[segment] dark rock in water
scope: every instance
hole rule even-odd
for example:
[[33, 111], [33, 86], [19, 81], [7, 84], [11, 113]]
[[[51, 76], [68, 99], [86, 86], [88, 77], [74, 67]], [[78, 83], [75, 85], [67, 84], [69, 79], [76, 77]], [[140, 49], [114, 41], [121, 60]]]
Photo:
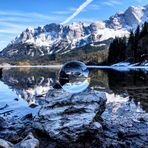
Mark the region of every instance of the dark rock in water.
[[39, 140], [34, 137], [32, 133], [29, 133], [26, 138], [25, 138], [20, 142], [13, 147], [15, 148], [39, 148]]
[[5, 140], [1, 139], [0, 140], [0, 148], [13, 148], [14, 145], [11, 143]]
[[20, 136], [15, 130], [7, 129], [8, 130], [0, 131], [0, 138], [11, 141], [12, 143], [15, 142], [13, 143], [19, 142], [17, 141], [24, 139], [22, 138], [23, 132], [22, 132]]
[[36, 98], [40, 98], [45, 97], [46, 94], [40, 94], [35, 96]]
[[30, 113], [26, 115], [21, 119], [23, 120], [28, 119], [32, 119], [33, 116], [32, 113]]
[[16, 101], [19, 101], [19, 99], [17, 98], [13, 99]]
[[87, 91], [76, 94], [72, 94], [64, 91], [62, 90], [56, 90], [58, 91], [49, 92], [49, 93], [46, 98], [46, 103], [42, 107], [37, 115], [34, 120], [33, 127], [47, 133], [52, 139], [66, 143], [74, 142], [78, 140], [82, 137], [85, 137], [88, 133], [92, 136], [95, 136], [99, 134], [102, 130], [102, 126], [100, 120], [99, 121], [100, 116], [104, 110], [105, 109], [105, 105], [106, 99], [105, 93], [100, 93], [92, 91]]
[[4, 118], [0, 117], [0, 131], [4, 128], [5, 128], [7, 124]]
[[55, 89], [61, 89], [62, 88], [60, 84], [58, 83], [57, 83], [52, 87]]
[[38, 106], [39, 105], [33, 103], [29, 105], [29, 107], [34, 108]]

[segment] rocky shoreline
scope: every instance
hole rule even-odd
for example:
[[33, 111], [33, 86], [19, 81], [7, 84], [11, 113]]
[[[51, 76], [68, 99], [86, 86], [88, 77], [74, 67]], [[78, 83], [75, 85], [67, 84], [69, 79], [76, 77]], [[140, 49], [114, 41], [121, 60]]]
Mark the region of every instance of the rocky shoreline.
[[34, 148], [38, 147], [43, 148], [66, 147], [79, 148], [88, 147], [104, 147], [102, 148], [111, 147], [115, 148], [118, 147], [137, 147], [146, 148], [148, 145], [148, 113], [146, 113], [130, 102], [125, 99], [116, 100], [116, 102], [112, 103], [114, 102], [110, 99], [112, 95], [108, 95], [103, 92], [100, 92], [87, 89], [86, 91], [76, 94], [72, 94], [65, 92], [61, 89], [57, 90], [53, 90], [49, 91], [44, 100], [44, 102], [39, 111], [35, 116], [30, 113], [21, 118], [15, 116], [10, 119], [3, 115], [0, 115], [0, 147], [5, 148]]

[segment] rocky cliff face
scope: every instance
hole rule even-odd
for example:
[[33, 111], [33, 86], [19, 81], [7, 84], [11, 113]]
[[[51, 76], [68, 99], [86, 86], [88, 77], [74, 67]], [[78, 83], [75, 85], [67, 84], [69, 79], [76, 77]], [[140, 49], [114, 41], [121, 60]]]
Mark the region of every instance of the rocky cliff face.
[[99, 43], [99, 45], [101, 46], [105, 45], [99, 42], [101, 42], [105, 40], [107, 40], [111, 38], [115, 38], [115, 36], [121, 37], [126, 36], [128, 36], [131, 29], [136, 29], [137, 25], [141, 25], [146, 21], [148, 21], [148, 7], [146, 6], [144, 7], [129, 7], [126, 11], [122, 13], [118, 13], [113, 16], [111, 16], [108, 20], [104, 21], [97, 21], [91, 24], [87, 25], [85, 23], [81, 22], [72, 23], [72, 24], [65, 26], [58, 24], [49, 24], [42, 27], [35, 28], [28, 28], [24, 31], [9, 44], [1, 53], [2, 56], [9, 57], [13, 56], [14, 57], [21, 56], [34, 57], [39, 56], [50, 55], [54, 53], [66, 54], [71, 51], [80, 47], [82, 47], [89, 44], [94, 45], [94, 43]]

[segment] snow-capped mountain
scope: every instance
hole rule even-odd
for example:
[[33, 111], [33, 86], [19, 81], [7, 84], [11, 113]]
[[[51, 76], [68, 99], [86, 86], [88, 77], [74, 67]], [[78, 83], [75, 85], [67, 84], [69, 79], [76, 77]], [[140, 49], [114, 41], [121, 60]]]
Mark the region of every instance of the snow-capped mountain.
[[41, 27], [35, 28], [35, 29], [30, 27], [28, 28], [12, 41], [1, 53], [1, 55], [7, 56], [7, 57], [19, 55], [21, 53], [22, 55], [26, 55], [31, 57], [38, 56], [43, 56], [49, 54], [58, 53], [63, 54], [75, 49], [76, 48], [84, 46], [88, 44], [94, 45], [93, 44], [97, 42], [99, 42], [98, 43], [111, 38], [115, 38], [117, 36], [119, 37], [128, 36], [131, 30], [135, 30], [138, 25], [142, 25], [145, 21], [148, 21], [148, 5], [144, 7], [130, 7], [124, 12], [115, 14], [115, 15], [110, 17], [108, 20], [102, 21], [97, 21], [88, 25], [82, 22], [76, 22], [66, 26], [64, 26], [60, 24], [54, 24], [54, 23]]

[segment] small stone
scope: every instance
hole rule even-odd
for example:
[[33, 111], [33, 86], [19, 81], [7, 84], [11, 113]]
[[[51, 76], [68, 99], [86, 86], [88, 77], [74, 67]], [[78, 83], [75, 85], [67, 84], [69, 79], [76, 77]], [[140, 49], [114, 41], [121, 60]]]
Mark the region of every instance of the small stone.
[[38, 106], [37, 104], [30, 104], [29, 107], [34, 108]]
[[13, 99], [16, 101], [19, 101], [19, 99], [17, 98]]
[[97, 130], [98, 130], [102, 129], [102, 125], [98, 122], [94, 122], [92, 125], [92, 129]]
[[22, 118], [25, 119], [32, 119], [33, 115], [32, 117], [32, 113], [26, 115]]

